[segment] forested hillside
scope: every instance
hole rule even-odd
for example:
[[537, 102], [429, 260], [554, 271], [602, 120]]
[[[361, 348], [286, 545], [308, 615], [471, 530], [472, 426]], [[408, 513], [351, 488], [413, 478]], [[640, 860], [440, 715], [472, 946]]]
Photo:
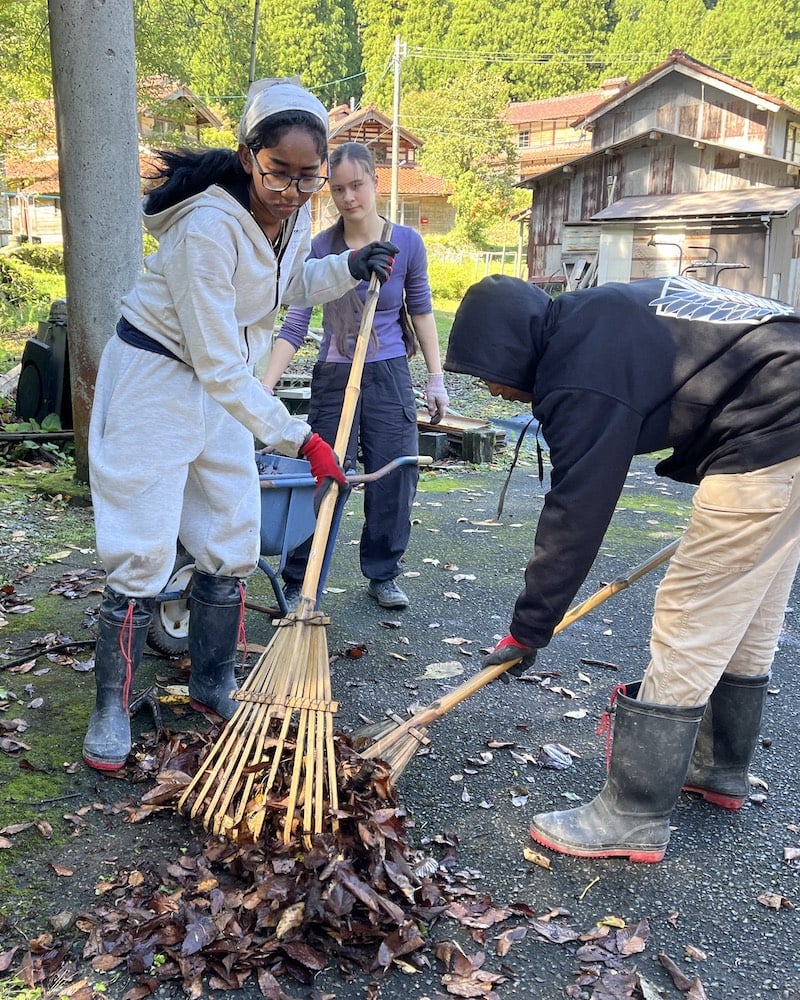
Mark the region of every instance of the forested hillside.
[[[401, 83], [400, 123], [425, 141], [420, 165], [449, 181], [460, 224], [468, 238], [481, 243], [486, 224], [523, 204], [512, 188], [517, 152], [504, 112], [509, 100], [531, 100], [590, 89], [612, 77], [638, 78], [676, 49], [800, 107], [800, 0], [537, 0], [328, 0], [132, 0], [141, 103], [146, 104], [148, 80], [163, 74], [186, 84], [230, 126], [238, 119], [247, 89], [255, 31], [255, 76], [299, 75], [329, 108], [344, 102], [371, 102], [391, 114], [395, 71]], [[54, 147], [52, 111], [39, 100], [51, 96], [47, 0], [0, 0], [0, 158]], [[206, 135], [211, 142], [234, 142], [229, 129], [221, 137]], [[400, 60], [393, 61], [396, 36], [402, 40]]]
[[[385, 108], [391, 107], [393, 38], [398, 34], [407, 46], [401, 73], [402, 92], [440, 88], [464, 75], [492, 67], [507, 84], [510, 99], [527, 100], [590, 88], [609, 76], [637, 77], [677, 48], [792, 103], [800, 104], [800, 0], [601, 0], [408, 0], [262, 0], [259, 5], [253, 0], [134, 0], [139, 77], [165, 73], [189, 84], [202, 99], [236, 117], [246, 87], [255, 14], [258, 7], [257, 76], [299, 74], [328, 106], [352, 99], [373, 100]], [[49, 38], [46, 0], [4, 0], [0, 7], [0, 95], [3, 100], [49, 96]]]

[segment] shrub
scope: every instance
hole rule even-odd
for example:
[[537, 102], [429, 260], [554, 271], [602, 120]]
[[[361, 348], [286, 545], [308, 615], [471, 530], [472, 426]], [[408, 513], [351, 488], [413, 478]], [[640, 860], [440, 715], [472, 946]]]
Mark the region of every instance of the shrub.
[[45, 299], [36, 280], [35, 269], [12, 256], [0, 257], [0, 304], [6, 304], [15, 308], [27, 303], [38, 302]]
[[33, 268], [50, 273], [64, 274], [64, 261], [63, 248], [59, 245], [49, 245], [26, 243], [15, 248], [8, 256], [18, 259]]
[[468, 259], [461, 262], [441, 260], [429, 257], [428, 264], [428, 271], [431, 288], [434, 299], [439, 300], [458, 300], [462, 298], [466, 290], [475, 280], [475, 260]]

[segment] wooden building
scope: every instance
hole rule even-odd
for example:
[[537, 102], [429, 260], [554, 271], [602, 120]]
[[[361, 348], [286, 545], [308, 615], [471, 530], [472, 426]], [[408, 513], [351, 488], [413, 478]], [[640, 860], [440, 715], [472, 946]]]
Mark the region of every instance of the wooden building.
[[[166, 145], [186, 144], [202, 145], [204, 129], [225, 129], [225, 124], [187, 86], [159, 77], [145, 82], [141, 89], [138, 117], [142, 177], [148, 176], [152, 169], [152, 151]], [[6, 171], [10, 224], [8, 236], [16, 240], [61, 242], [60, 202], [57, 152], [53, 149], [39, 155], [9, 159]], [[419, 169], [417, 155], [424, 142], [408, 130], [399, 128], [398, 221], [417, 230], [423, 235], [450, 232], [455, 220], [455, 210], [448, 200], [449, 189], [445, 180]], [[373, 105], [353, 111], [346, 104], [329, 112], [331, 148], [350, 140], [361, 142], [371, 147], [376, 160], [379, 211], [388, 217], [392, 182], [392, 121]], [[326, 188], [311, 200], [315, 228], [325, 228], [338, 216]], [[48, 102], [47, 114], [53, 115], [52, 102]]]
[[[58, 160], [55, 148], [27, 156], [10, 157], [6, 162], [6, 191], [0, 191], [0, 196], [8, 198], [9, 234], [11, 240], [60, 243], [62, 238]], [[141, 153], [141, 173], [144, 178], [151, 169], [151, 150], [167, 142], [174, 145], [183, 142], [196, 145], [202, 142], [202, 132], [208, 128], [223, 129], [225, 124], [189, 87], [164, 77], [154, 77], [144, 82], [140, 89], [137, 121]], [[53, 101], [41, 101], [41, 115], [54, 119]]]
[[[402, 126], [398, 130], [398, 223], [414, 228], [423, 235], [447, 233], [452, 229], [455, 219], [455, 210], [448, 200], [449, 189], [445, 179], [424, 172], [418, 165], [417, 156], [424, 142]], [[375, 159], [378, 182], [378, 212], [385, 216], [389, 216], [392, 179], [392, 120], [372, 104], [354, 111], [346, 104], [330, 110], [329, 147], [332, 149], [346, 142], [356, 141], [369, 147]], [[324, 188], [319, 198], [319, 222], [322, 227], [331, 224], [338, 216], [329, 196]]]
[[590, 152], [549, 169], [520, 184], [532, 190], [528, 254], [529, 274], [536, 280], [563, 275], [568, 287], [681, 273], [726, 286], [773, 296], [800, 305], [800, 111], [676, 50], [664, 62], [593, 109], [574, 124], [592, 135]]
[[615, 78], [603, 82], [599, 89], [527, 102], [510, 102], [505, 118], [515, 133], [519, 159], [519, 179], [524, 180], [569, 161], [590, 151], [592, 144], [591, 132], [574, 124], [580, 121], [596, 107], [629, 83], [628, 78]]

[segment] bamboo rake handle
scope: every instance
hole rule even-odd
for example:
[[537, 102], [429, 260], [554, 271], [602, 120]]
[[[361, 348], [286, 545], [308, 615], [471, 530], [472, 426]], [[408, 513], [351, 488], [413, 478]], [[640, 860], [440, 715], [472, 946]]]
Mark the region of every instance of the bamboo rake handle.
[[[380, 292], [380, 285], [377, 275], [373, 273], [370, 280], [357, 336], [336, 437], [333, 449], [340, 461], [344, 459], [351, 432], [360, 393], [361, 380], [373, 321]], [[306, 618], [313, 612], [322, 567], [339, 490], [338, 484], [333, 483], [321, 503], [301, 589], [302, 599], [298, 611], [298, 618]], [[386, 222], [381, 233], [381, 240], [388, 239], [392, 227], [390, 222]]]
[[[471, 678], [396, 727], [384, 740], [392, 746], [399, 737], [413, 729], [426, 727], [439, 719], [464, 700], [497, 678], [511, 666], [520, 662], [521, 658], [485, 668]], [[574, 608], [568, 611], [554, 630], [554, 635], [559, 633], [592, 610], [666, 561], [673, 555], [679, 544], [679, 539], [666, 546], [632, 569], [627, 575], [609, 583]], [[379, 740], [365, 752], [365, 756], [381, 756], [373, 750], [383, 742]]]

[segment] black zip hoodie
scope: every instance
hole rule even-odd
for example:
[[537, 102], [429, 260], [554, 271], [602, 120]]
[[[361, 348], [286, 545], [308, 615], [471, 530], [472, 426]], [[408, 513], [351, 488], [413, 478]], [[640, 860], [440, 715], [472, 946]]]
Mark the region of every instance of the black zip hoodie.
[[532, 408], [550, 450], [551, 482], [537, 528], [534, 552], [525, 572], [526, 585], [515, 606], [510, 629], [516, 640], [536, 648], [546, 645], [591, 568], [620, 495], [633, 456], [671, 448], [673, 453], [655, 466], [657, 474], [697, 485], [705, 474], [749, 472], [800, 455], [800, 313], [785, 303], [677, 277], [608, 285], [562, 294], [552, 302], [544, 292], [518, 279], [494, 275], [470, 287], [457, 311], [446, 354], [445, 370], [467, 374], [532, 393]]

